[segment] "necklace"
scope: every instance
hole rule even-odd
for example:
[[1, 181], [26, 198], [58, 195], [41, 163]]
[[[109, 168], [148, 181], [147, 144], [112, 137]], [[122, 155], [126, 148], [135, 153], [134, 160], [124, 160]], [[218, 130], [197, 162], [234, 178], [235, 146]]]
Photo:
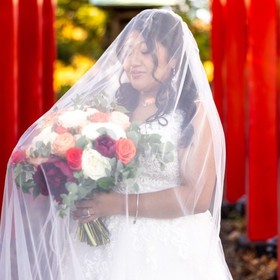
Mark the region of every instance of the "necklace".
[[154, 105], [155, 103], [155, 98], [153, 97], [149, 98], [148, 98], [141, 102], [141, 104], [143, 107], [147, 107], [151, 105]]

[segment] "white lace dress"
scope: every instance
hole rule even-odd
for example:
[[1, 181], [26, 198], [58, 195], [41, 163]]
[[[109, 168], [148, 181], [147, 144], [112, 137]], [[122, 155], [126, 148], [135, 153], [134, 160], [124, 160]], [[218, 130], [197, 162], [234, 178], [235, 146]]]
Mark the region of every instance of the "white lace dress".
[[[214, 228], [210, 212], [168, 220], [164, 220], [145, 218], [138, 218], [137, 223], [133, 223], [134, 217], [127, 218], [123, 216], [113, 216], [104, 220], [110, 232], [110, 243], [104, 246], [96, 247], [91, 247], [76, 240], [73, 233], [73, 246], [68, 249], [76, 251], [77, 261], [81, 269], [76, 276], [73, 267], [78, 268], [76, 264], [70, 262], [66, 256], [65, 263], [65, 269], [63, 279], [72, 280], [146, 280], [217, 280], [229, 279], [226, 265], [224, 259], [219, 238], [211, 239]], [[179, 182], [178, 169], [178, 161], [170, 162], [165, 170], [161, 172], [160, 165], [154, 157], [143, 158], [143, 171], [138, 180], [141, 193], [157, 191], [176, 186]], [[172, 125], [173, 129], [161, 126], [156, 122], [149, 124], [142, 125], [143, 133], [159, 133], [165, 138], [172, 141], [176, 145], [178, 140], [177, 136], [180, 128], [181, 118], [178, 114], [175, 118], [176, 125]]]

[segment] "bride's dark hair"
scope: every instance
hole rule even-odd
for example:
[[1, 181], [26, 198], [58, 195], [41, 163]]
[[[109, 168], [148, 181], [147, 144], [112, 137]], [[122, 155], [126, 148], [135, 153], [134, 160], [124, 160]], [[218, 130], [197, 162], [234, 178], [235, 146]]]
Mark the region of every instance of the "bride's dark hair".
[[[122, 62], [123, 48], [127, 37], [131, 32], [136, 31], [140, 33], [143, 37], [147, 46], [148, 51], [151, 55], [154, 63], [154, 73], [158, 66], [158, 60], [157, 55], [154, 51], [156, 48], [156, 43], [160, 42], [166, 49], [169, 58], [180, 59], [183, 51], [183, 33], [181, 23], [173, 16], [168, 13], [160, 12], [151, 13], [147, 11], [140, 14], [132, 20], [122, 33], [122, 35], [119, 39], [117, 47], [117, 55]], [[177, 107], [183, 112], [183, 116], [181, 146], [187, 146], [193, 134], [193, 127], [188, 125], [194, 115], [196, 110], [196, 106], [194, 102], [197, 96], [197, 91], [189, 69], [184, 77], [177, 77], [184, 80], [182, 90]], [[163, 126], [168, 124], [168, 120], [164, 116], [174, 108], [178, 92], [177, 93], [172, 85], [172, 76], [167, 79], [163, 82], [157, 80], [153, 73], [154, 79], [158, 81], [161, 85], [156, 96], [156, 105], [158, 109], [156, 113], [147, 119], [146, 122], [150, 122], [156, 120]], [[132, 114], [139, 102], [139, 92], [129, 83], [122, 83], [120, 78], [120, 86], [116, 94], [117, 103], [125, 108]], [[180, 64], [188, 63], [185, 56]], [[177, 65], [174, 70], [175, 72], [179, 70]]]

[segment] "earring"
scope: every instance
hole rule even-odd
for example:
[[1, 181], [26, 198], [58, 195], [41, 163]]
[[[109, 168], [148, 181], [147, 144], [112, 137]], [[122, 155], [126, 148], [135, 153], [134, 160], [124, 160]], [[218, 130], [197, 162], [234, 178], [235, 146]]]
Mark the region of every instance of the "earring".
[[175, 81], [176, 71], [175, 67], [173, 68], [172, 69], [172, 81]]

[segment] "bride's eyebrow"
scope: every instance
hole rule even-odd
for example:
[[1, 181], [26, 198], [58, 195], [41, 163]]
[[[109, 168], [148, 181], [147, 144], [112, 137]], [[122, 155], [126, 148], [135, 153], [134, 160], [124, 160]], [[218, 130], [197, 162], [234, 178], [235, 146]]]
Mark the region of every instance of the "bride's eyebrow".
[[131, 39], [129, 39], [124, 45], [124, 47], [132, 48], [139, 45], [141, 46], [145, 45], [143, 46], [147, 46], [146, 42], [143, 40], [142, 40], [138, 42], [135, 40], [135, 41]]

